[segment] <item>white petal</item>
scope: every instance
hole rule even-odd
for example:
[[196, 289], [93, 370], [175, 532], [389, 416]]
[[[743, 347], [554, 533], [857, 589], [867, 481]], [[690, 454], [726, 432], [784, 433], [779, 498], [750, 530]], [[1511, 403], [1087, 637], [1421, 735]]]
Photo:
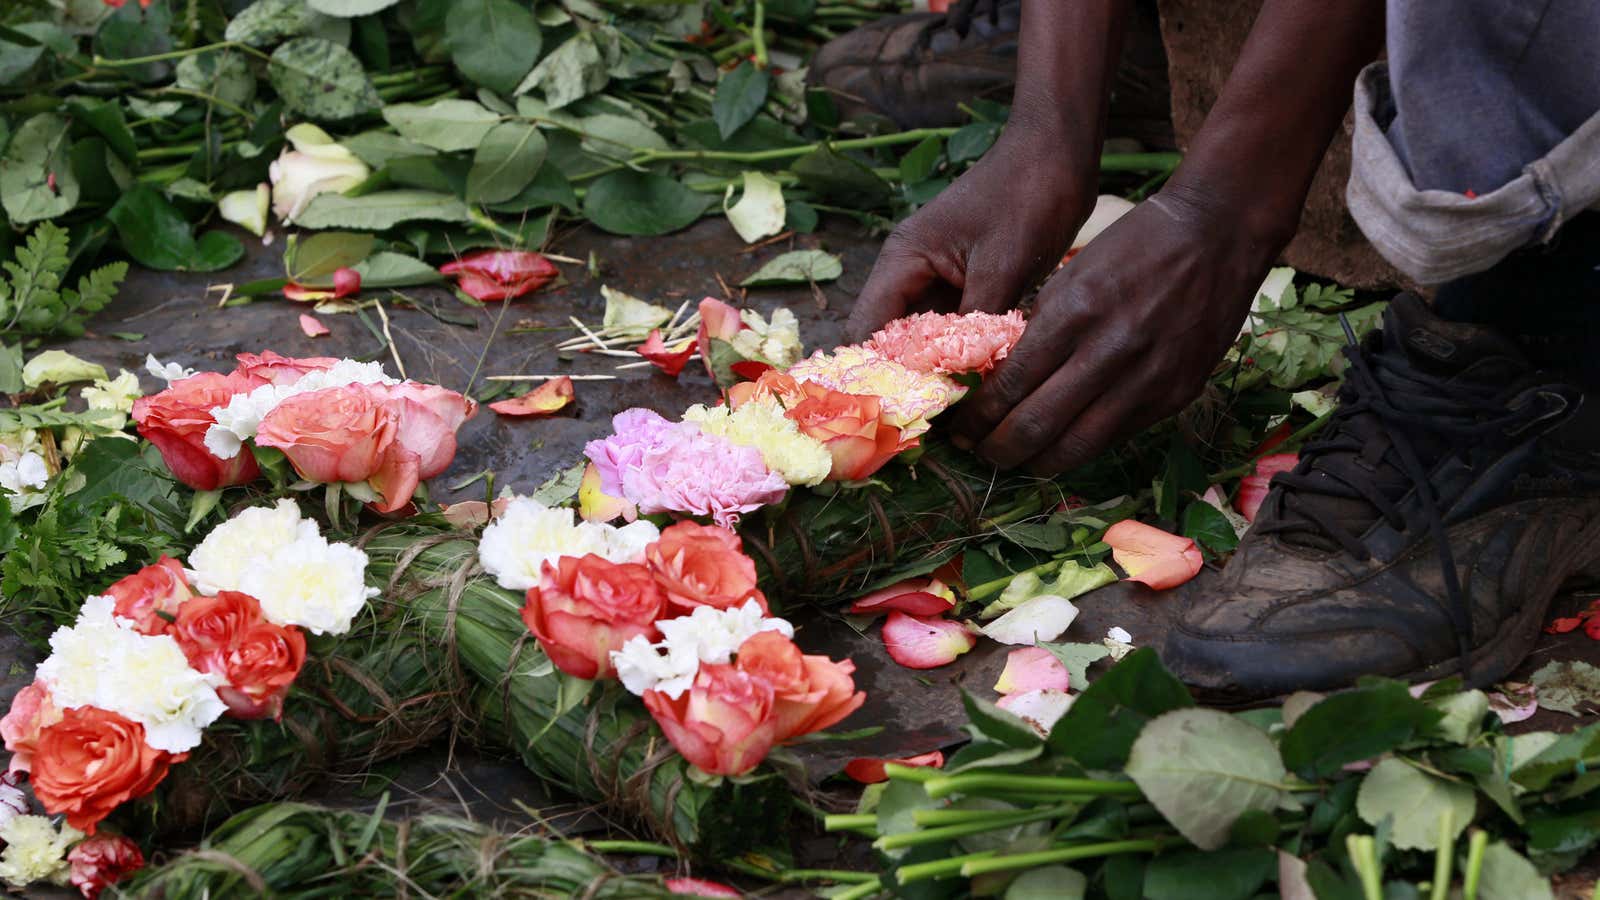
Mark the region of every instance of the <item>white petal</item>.
[[1065, 632], [1078, 614], [1078, 608], [1070, 601], [1057, 595], [1041, 595], [1025, 602], [982, 628], [982, 632], [993, 640], [1010, 645], [1031, 645], [1055, 639]]

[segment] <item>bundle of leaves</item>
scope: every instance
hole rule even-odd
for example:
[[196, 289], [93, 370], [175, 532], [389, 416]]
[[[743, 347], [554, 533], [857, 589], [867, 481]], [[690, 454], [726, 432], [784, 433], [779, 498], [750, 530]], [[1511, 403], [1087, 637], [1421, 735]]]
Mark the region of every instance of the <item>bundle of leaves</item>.
[[582, 896], [603, 900], [665, 898], [672, 894], [657, 877], [622, 874], [577, 844], [530, 833], [503, 833], [464, 818], [432, 814], [397, 820], [385, 818], [385, 803], [370, 813], [280, 802], [244, 810], [209, 833], [200, 847], [146, 870], [118, 889], [121, 896], [189, 900], [231, 896], [400, 898], [417, 896], [559, 898]]
[[1047, 734], [978, 698], [966, 696], [972, 739], [939, 770], [889, 766], [890, 782], [866, 793], [860, 813], [831, 817], [830, 827], [870, 835], [883, 857], [880, 881], [835, 895], [860, 899], [888, 889], [944, 898], [1006, 890], [1006, 896], [1183, 898], [1201, 900], [1255, 897], [1273, 883], [1283, 895], [1370, 900], [1401, 896], [1445, 898], [1457, 884], [1479, 900], [1527, 900], [1552, 896], [1545, 875], [1569, 867], [1600, 841], [1593, 824], [1594, 792], [1600, 788], [1600, 724], [1568, 734], [1505, 734], [1486, 694], [1441, 681], [1415, 697], [1404, 683], [1374, 678], [1335, 696], [1296, 694], [1282, 708], [1233, 713], [1199, 707], [1148, 649], [1136, 651], [1089, 685]]

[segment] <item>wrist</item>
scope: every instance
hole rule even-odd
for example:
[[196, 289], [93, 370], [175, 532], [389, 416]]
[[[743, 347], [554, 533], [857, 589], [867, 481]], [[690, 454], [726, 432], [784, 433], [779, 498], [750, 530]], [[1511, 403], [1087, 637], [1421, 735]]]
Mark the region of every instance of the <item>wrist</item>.
[[1274, 190], [1271, 185], [1253, 184], [1244, 175], [1218, 171], [1186, 161], [1159, 192], [1169, 203], [1212, 228], [1225, 229], [1257, 248], [1268, 259], [1275, 258], [1290, 241], [1298, 229], [1303, 192]]

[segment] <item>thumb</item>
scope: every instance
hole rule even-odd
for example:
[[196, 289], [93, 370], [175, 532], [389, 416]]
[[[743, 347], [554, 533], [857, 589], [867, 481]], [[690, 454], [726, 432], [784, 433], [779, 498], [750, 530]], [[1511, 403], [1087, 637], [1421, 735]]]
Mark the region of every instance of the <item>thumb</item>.
[[976, 312], [1001, 313], [1017, 305], [1032, 278], [1032, 273], [1015, 259], [999, 259], [991, 252], [969, 259], [960, 307], [961, 313]]
[[888, 244], [878, 258], [866, 283], [852, 308], [846, 327], [847, 338], [855, 342], [864, 341], [889, 321], [900, 317], [939, 277], [926, 258], [919, 254], [898, 249]]

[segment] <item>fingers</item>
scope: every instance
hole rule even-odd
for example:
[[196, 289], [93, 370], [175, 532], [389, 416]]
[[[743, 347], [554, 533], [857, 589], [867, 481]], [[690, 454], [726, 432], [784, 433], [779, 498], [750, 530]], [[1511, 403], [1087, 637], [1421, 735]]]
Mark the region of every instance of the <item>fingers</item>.
[[1086, 465], [1117, 440], [1153, 424], [1166, 416], [1132, 399], [1134, 393], [1112, 390], [1100, 395], [1088, 404], [1081, 414], [1075, 417], [1061, 434], [1024, 464], [1029, 473], [1046, 477]]
[[1020, 340], [1003, 362], [985, 377], [981, 385], [953, 410], [952, 423], [958, 445], [973, 446], [984, 440], [1025, 400], [1050, 378], [1071, 354], [1078, 330], [1072, 326], [1076, 318], [1066, 297], [1055, 294], [1040, 305]]
[[892, 235], [886, 242], [861, 293], [852, 308], [846, 327], [847, 338], [853, 342], [864, 341], [887, 322], [899, 317], [938, 280], [939, 276], [925, 256], [907, 247]]
[[969, 259], [961, 298], [960, 313], [975, 312], [1001, 313], [1016, 306], [1031, 280], [1031, 273], [1013, 260], [1005, 260], [996, 265], [991, 261], [992, 251]]
[[979, 456], [1002, 468], [1018, 467], [1037, 456], [1042, 449], [1051, 447], [1068, 431], [1083, 412], [1101, 399], [1114, 382], [1115, 361], [1081, 348], [1052, 373], [1040, 387], [1015, 406], [975, 449]]

